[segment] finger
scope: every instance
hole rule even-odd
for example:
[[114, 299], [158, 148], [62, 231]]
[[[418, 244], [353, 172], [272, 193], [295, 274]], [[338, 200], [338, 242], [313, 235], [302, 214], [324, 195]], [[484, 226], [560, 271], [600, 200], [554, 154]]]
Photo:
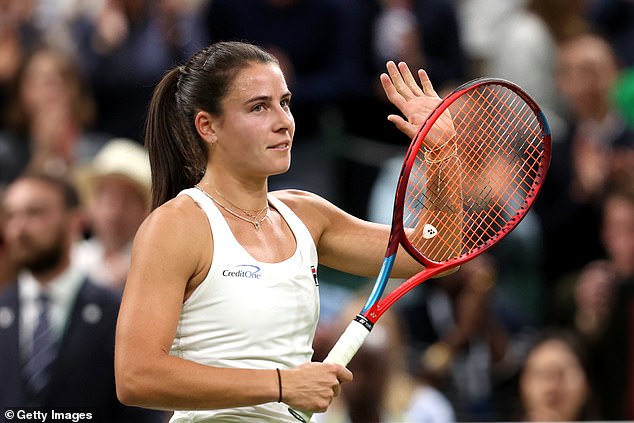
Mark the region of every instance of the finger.
[[396, 89], [399, 93], [402, 96], [406, 99], [409, 99], [413, 97], [411, 90], [406, 84], [404, 80], [400, 70], [397, 66], [393, 61], [389, 61], [386, 63], [386, 67], [391, 80]]
[[421, 69], [418, 70], [418, 74], [421, 84], [422, 88], [426, 95], [429, 95], [438, 97], [438, 95], [434, 89], [432, 84], [425, 70]]
[[336, 375], [338, 383], [338, 384], [343, 383], [349, 382], [353, 380], [353, 375], [351, 371], [344, 367], [337, 364]]
[[391, 79], [387, 74], [383, 73], [380, 77], [381, 84], [388, 99], [388, 100], [398, 108], [401, 109], [406, 102], [405, 98], [401, 95], [399, 93], [393, 83]]
[[415, 136], [418, 129], [415, 125], [413, 125], [404, 119], [400, 116], [396, 115], [389, 115], [387, 119], [391, 122], [402, 132], [411, 140]]
[[408, 65], [404, 62], [400, 62], [398, 67], [406, 85], [414, 95], [420, 96], [424, 94], [424, 86], [422, 90], [414, 78], [410, 70]]

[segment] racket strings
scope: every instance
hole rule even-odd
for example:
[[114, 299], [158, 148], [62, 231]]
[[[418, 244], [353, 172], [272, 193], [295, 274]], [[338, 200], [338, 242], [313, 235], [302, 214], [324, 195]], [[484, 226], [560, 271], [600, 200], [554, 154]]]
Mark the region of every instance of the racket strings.
[[471, 91], [449, 106], [450, 124], [444, 119], [439, 119], [428, 133], [423, 144], [427, 146], [437, 145], [450, 136], [455, 139], [452, 145], [456, 152], [455, 156], [442, 155], [448, 159], [430, 163], [424, 151], [415, 157], [408, 183], [403, 219], [404, 228], [411, 228], [407, 234], [409, 242], [426, 257], [436, 262], [466, 254], [483, 247], [515, 224], [514, 220], [523, 215], [529, 198], [540, 177], [540, 162], [544, 153], [541, 139], [543, 128], [531, 107], [511, 89], [501, 85], [484, 85]]

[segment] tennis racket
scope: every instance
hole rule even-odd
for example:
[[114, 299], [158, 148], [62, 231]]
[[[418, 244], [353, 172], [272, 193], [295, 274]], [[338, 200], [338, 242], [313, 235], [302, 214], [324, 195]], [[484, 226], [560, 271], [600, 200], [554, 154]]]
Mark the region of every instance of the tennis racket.
[[[445, 97], [427, 118], [412, 141], [405, 157], [396, 191], [391, 232], [384, 260], [370, 296], [362, 309], [345, 330], [324, 361], [347, 365], [358, 350], [381, 315], [403, 295], [426, 280], [472, 259], [493, 246], [511, 232], [528, 212], [544, 182], [551, 156], [551, 139], [549, 126], [538, 105], [516, 84], [501, 79], [481, 78], [462, 85]], [[402, 283], [391, 292], [383, 296], [400, 245], [414, 258], [425, 265], [425, 269]], [[310, 414], [288, 409], [299, 421], [310, 422]]]

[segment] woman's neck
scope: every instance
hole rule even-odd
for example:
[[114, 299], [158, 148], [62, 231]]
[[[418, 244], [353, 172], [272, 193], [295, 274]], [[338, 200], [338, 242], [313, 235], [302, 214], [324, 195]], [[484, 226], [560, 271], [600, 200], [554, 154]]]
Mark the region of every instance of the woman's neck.
[[268, 202], [267, 197], [268, 186], [266, 180], [263, 182], [249, 182], [225, 177], [221, 178], [205, 177], [197, 184], [199, 188], [204, 190], [208, 194], [227, 205], [242, 211], [257, 211], [262, 209], [267, 206]]

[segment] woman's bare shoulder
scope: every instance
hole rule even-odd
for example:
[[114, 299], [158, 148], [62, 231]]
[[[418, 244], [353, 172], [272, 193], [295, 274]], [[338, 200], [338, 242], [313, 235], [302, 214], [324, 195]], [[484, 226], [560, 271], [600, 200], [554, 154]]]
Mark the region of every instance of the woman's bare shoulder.
[[295, 209], [303, 209], [319, 207], [325, 207], [330, 203], [322, 197], [314, 193], [307, 191], [296, 189], [287, 189], [283, 190], [272, 191], [270, 194], [280, 200], [295, 211]]
[[191, 197], [184, 195], [174, 198], [153, 210], [143, 223], [139, 229], [138, 237], [148, 237], [154, 241], [159, 240], [164, 240], [168, 242], [184, 241], [191, 243], [201, 238], [201, 234], [209, 233], [209, 223], [204, 213]]
[[300, 218], [313, 234], [314, 238], [318, 240], [324, 232], [334, 223], [346, 220], [348, 215], [335, 205], [321, 196], [310, 192], [299, 190], [281, 190], [272, 192], [273, 195], [284, 203]]

